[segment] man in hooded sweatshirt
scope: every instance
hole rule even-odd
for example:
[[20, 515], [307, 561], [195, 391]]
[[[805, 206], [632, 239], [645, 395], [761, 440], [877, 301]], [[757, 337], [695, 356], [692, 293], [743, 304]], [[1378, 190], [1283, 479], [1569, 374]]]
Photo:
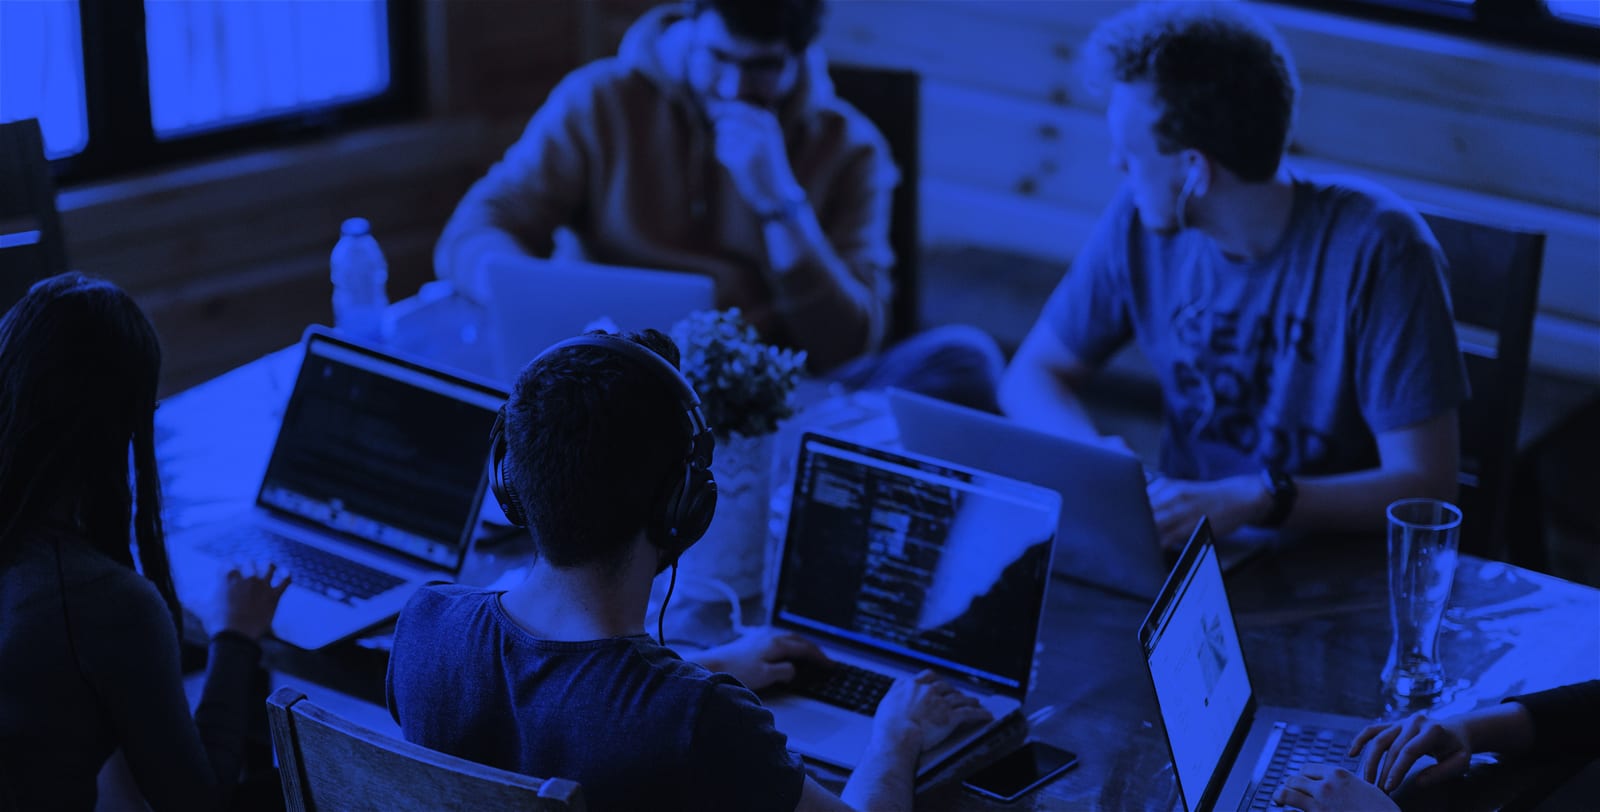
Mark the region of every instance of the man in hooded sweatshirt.
[[567, 228], [586, 261], [700, 274], [715, 280], [717, 307], [737, 307], [767, 341], [806, 350], [811, 371], [851, 388], [897, 386], [992, 411], [1002, 361], [992, 338], [971, 327], [944, 327], [921, 334], [880, 353], [888, 314], [891, 196], [899, 176], [884, 139], [864, 116], [834, 95], [823, 54], [813, 43], [820, 28], [824, 0], [692, 0], [688, 4], [655, 8], [631, 26], [616, 56], [586, 65], [563, 79], [502, 159], [468, 191], [443, 232], [434, 256], [438, 274], [470, 298], [483, 298], [482, 269], [497, 254], [552, 256], [557, 229]]

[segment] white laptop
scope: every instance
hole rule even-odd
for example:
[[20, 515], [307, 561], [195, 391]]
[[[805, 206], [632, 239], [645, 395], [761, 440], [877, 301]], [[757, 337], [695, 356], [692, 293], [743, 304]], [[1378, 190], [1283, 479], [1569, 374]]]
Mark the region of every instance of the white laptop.
[[510, 384], [525, 365], [550, 345], [585, 332], [598, 323], [607, 329], [632, 331], [653, 328], [665, 332], [690, 313], [715, 307], [713, 279], [692, 273], [635, 269], [564, 260], [547, 260], [507, 254], [495, 257], [485, 265], [483, 280], [487, 301], [490, 352], [495, 379]]
[[887, 395], [905, 449], [1047, 487], [1058, 493], [1062, 502], [1054, 563], [1055, 572], [1149, 601], [1155, 597], [1168, 573], [1149, 502], [1144, 469], [1137, 457], [1029, 428], [1013, 420], [893, 388]]
[[209, 599], [222, 569], [231, 562], [270, 561], [293, 574], [292, 581], [279, 606], [271, 632], [281, 640], [309, 650], [328, 645], [395, 616], [419, 584], [438, 578], [454, 579], [463, 563], [485, 492], [490, 430], [505, 396], [498, 389], [355, 344], [317, 327], [304, 336], [305, 355], [252, 510], [243, 516], [176, 534], [168, 540], [175, 580], [186, 603]]
[[1351, 769], [1355, 763], [1343, 756], [1355, 735], [1369, 720], [1296, 709], [1258, 705], [1245, 663], [1209, 523], [1202, 519], [1138, 633], [1165, 728], [1179, 790], [1187, 810], [1269, 810], [1272, 793], [1302, 764], [1322, 762]]
[[810, 637], [841, 665], [833, 669], [802, 666], [794, 681], [762, 697], [793, 750], [818, 761], [851, 770], [859, 765], [872, 730], [872, 714], [892, 679], [932, 669], [975, 698], [994, 714], [994, 722], [961, 728], [919, 760], [918, 776], [925, 775], [992, 730], [1021, 707], [1029, 690], [1060, 499], [1048, 489], [931, 460], [888, 453], [810, 432], [802, 437], [788, 530], [782, 548], [770, 620], [773, 626]]

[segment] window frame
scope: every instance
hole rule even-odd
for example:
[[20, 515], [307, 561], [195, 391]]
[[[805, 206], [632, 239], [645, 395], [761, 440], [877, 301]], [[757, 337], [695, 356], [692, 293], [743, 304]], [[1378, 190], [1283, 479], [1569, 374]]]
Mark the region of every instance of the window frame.
[[375, 97], [305, 110], [295, 110], [165, 140], [156, 138], [152, 121], [146, 41], [144, 0], [79, 0], [87, 142], [82, 152], [50, 161], [57, 183], [63, 187], [130, 174], [230, 152], [289, 144], [382, 122], [403, 120], [422, 114], [424, 58], [420, 36], [420, 0], [386, 0], [390, 86]]
[[1467, 37], [1480, 40], [1532, 49], [1540, 52], [1581, 58], [1593, 62], [1600, 62], [1600, 27], [1560, 18], [1548, 10], [1543, 0], [1475, 0], [1469, 5], [1443, 0], [1269, 0], [1274, 3], [1331, 12]]

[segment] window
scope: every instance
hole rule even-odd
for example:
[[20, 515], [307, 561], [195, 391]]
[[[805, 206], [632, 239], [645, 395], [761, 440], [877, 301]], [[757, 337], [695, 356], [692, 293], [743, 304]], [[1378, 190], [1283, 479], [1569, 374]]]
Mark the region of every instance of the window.
[[267, 144], [410, 114], [416, 106], [415, 0], [274, 0], [265, 3], [230, 0], [52, 0], [48, 2], [0, 2], [0, 120], [39, 117], [49, 155], [64, 181], [110, 175], [227, 150]]
[[1343, 12], [1392, 22], [1396, 22], [1556, 53], [1582, 57], [1592, 60], [1600, 59], [1600, 0], [1275, 0], [1277, 2]]

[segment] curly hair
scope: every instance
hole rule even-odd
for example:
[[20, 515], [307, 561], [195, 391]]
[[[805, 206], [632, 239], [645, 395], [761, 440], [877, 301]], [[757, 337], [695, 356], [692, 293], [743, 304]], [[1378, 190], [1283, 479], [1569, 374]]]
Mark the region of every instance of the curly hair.
[[824, 13], [824, 0], [692, 0], [692, 13], [695, 17], [707, 10], [717, 11], [731, 33], [760, 42], [782, 42], [794, 53], [803, 53], [819, 34]]
[[[626, 566], [628, 547], [664, 499], [664, 490], [680, 468], [689, 439], [677, 391], [662, 376], [640, 368], [639, 362], [602, 347], [576, 346], [537, 358], [521, 371], [506, 407], [507, 477], [522, 502], [539, 557], [562, 568], [599, 564], [613, 576]], [[677, 367], [680, 353], [670, 337], [654, 329], [620, 336], [646, 347]]]
[[1154, 127], [1158, 148], [1166, 155], [1187, 148], [1199, 150], [1244, 180], [1259, 183], [1275, 176], [1288, 142], [1300, 85], [1290, 53], [1276, 33], [1262, 21], [1240, 10], [1219, 4], [1182, 2], [1139, 5], [1102, 22], [1091, 35], [1085, 51], [1085, 69], [1090, 85], [1103, 89], [1109, 83], [1151, 82], [1164, 109]]

